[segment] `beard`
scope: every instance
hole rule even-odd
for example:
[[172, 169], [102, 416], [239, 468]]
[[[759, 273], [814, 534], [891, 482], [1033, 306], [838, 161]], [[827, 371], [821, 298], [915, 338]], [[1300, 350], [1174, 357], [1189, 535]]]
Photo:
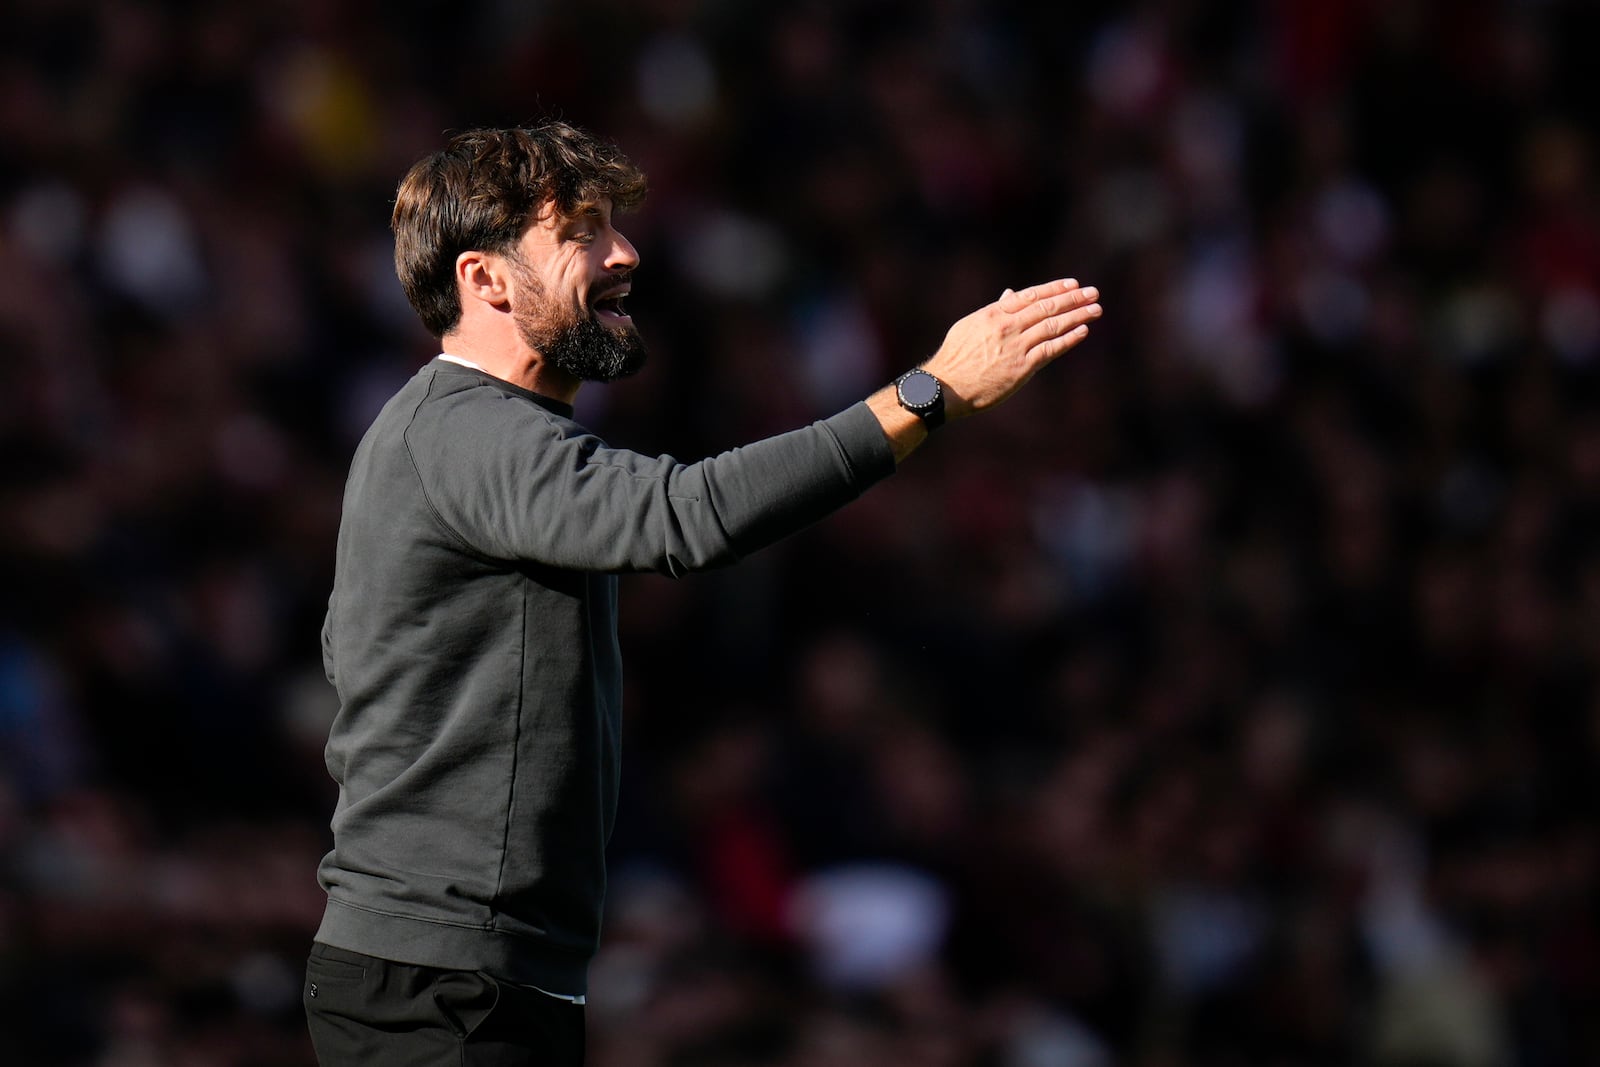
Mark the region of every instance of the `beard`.
[[577, 314], [567, 308], [557, 309], [532, 271], [524, 266], [519, 269], [518, 285], [532, 295], [530, 301], [514, 311], [514, 320], [525, 343], [541, 354], [547, 364], [583, 382], [611, 382], [638, 372], [647, 360], [643, 339], [631, 325], [612, 327], [601, 323], [592, 306]]

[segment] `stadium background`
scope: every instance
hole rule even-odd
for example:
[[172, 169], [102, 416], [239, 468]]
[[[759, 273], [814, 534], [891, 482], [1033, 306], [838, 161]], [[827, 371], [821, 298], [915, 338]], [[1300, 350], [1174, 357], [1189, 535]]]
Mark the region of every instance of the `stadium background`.
[[605, 132], [648, 170], [654, 193], [627, 229], [644, 255], [633, 304], [654, 355], [640, 378], [580, 396], [580, 416], [617, 444], [693, 458], [833, 412], [932, 349], [948, 321], [1013, 285], [1071, 272], [1102, 287], [1108, 312], [1089, 342], [995, 415], [948, 430], [885, 486], [818, 528], [728, 572], [625, 582], [628, 769], [607, 932], [590, 1011], [597, 1067], [810, 1065], [1575, 1067], [1600, 1062], [1600, 928], [1595, 783], [1600, 767], [1600, 260], [1593, 61], [1600, 13], [1584, 0], [734, 3], [12, 0], [0, 53], [0, 1061], [108, 1067], [310, 1064], [297, 1001], [331, 796], [319, 753], [332, 703], [317, 654], [344, 466], [375, 406], [432, 352], [393, 282], [386, 214], [396, 179], [448, 129], [558, 115]]

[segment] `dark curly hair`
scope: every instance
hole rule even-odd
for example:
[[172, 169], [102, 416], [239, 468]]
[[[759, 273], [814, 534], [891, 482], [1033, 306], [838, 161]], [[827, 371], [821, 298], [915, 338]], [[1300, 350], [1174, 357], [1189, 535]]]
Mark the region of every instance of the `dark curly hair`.
[[635, 207], [644, 197], [647, 183], [641, 171], [616, 148], [566, 122], [551, 121], [530, 127], [468, 130], [451, 138], [444, 149], [415, 163], [399, 184], [392, 216], [396, 271], [408, 299], [428, 330], [440, 338], [456, 327], [462, 309], [454, 275], [455, 260], [462, 251], [505, 253], [514, 248], [529, 224], [550, 203], [562, 217], [573, 218], [600, 201], [608, 198], [616, 211]]

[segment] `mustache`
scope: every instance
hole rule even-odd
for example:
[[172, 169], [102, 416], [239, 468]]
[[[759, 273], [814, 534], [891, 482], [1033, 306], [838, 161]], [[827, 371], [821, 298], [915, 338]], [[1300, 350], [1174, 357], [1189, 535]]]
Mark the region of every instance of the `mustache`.
[[630, 270], [607, 276], [603, 282], [591, 288], [586, 301], [592, 307], [597, 296], [602, 298], [624, 286], [631, 286], [633, 272]]

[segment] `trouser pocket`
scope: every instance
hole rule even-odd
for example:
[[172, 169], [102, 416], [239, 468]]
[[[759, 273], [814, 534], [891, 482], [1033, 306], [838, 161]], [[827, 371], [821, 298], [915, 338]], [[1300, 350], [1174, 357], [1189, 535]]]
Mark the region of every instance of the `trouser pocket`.
[[466, 1039], [479, 1029], [494, 1011], [500, 999], [500, 986], [494, 979], [482, 973], [465, 971], [442, 971], [435, 978], [431, 997], [446, 1025], [458, 1038]]
[[392, 962], [318, 944], [308, 960], [304, 1004], [314, 1047], [321, 1067], [524, 1067], [532, 1062], [551, 1067], [577, 1067], [582, 1064], [584, 1041], [583, 1009], [528, 988], [499, 981], [481, 972], [430, 968]]

